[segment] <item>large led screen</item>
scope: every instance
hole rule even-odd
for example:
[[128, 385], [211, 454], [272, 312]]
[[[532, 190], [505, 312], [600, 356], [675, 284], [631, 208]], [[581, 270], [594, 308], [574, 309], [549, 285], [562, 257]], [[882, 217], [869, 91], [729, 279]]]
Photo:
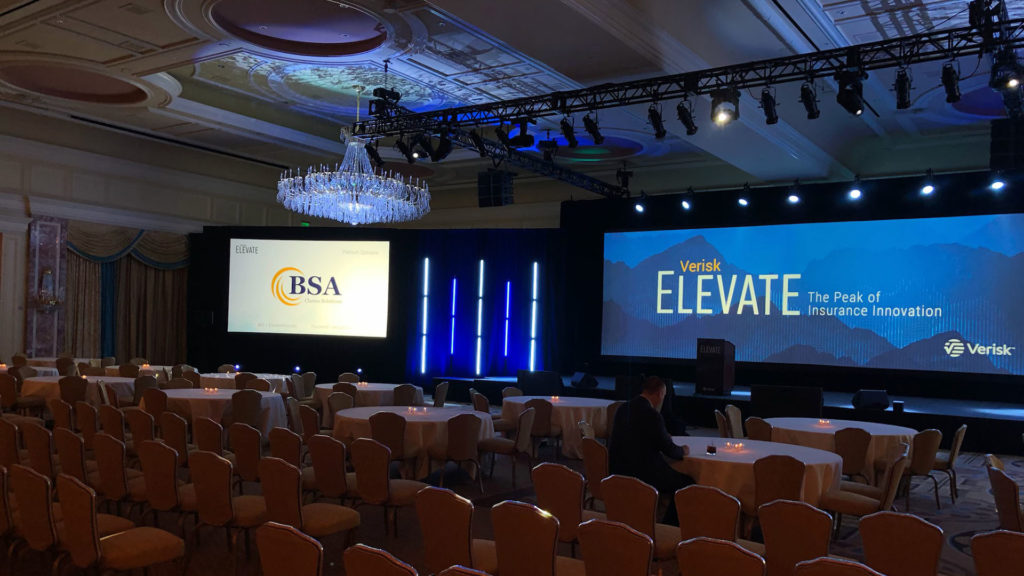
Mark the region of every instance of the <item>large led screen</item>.
[[607, 233], [604, 239], [602, 354], [610, 356], [694, 359], [697, 338], [724, 338], [736, 344], [736, 359], [741, 361], [1006, 374], [1024, 374], [1024, 214], [828, 223], [729, 228]]
[[230, 259], [228, 332], [239, 332], [346, 336], [387, 337], [389, 274], [389, 241], [303, 241], [232, 239], [230, 243]]

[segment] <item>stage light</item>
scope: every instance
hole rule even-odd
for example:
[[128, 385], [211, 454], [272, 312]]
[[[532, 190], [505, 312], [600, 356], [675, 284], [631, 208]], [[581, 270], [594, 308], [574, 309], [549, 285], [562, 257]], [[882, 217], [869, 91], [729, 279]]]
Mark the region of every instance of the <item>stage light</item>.
[[989, 184], [989, 189], [995, 192], [998, 192], [1005, 188], [1006, 184], [1005, 180], [998, 174], [995, 174]]
[[553, 157], [558, 148], [558, 144], [556, 140], [549, 139], [547, 140], [542, 140], [537, 143], [537, 147], [543, 154], [544, 160], [549, 162], [553, 161]]
[[930, 169], [926, 172], [926, 176], [922, 186], [919, 193], [923, 196], [929, 196], [935, 191], [935, 187], [933, 183], [932, 170]]
[[681, 206], [683, 210], [688, 211], [692, 209], [693, 205], [694, 195], [695, 195], [692, 187], [689, 187], [686, 192], [683, 196], [681, 200]]
[[533, 135], [529, 134], [528, 129], [529, 119], [522, 119], [519, 124], [519, 134], [509, 140], [509, 146], [516, 148], [528, 148], [534, 145], [535, 140]]
[[235, 363], [234, 368], [236, 372], [240, 370], [240, 365]]
[[560, 123], [560, 129], [563, 136], [566, 140], [569, 148], [574, 148], [578, 146], [578, 141], [574, 133], [574, 125], [565, 117], [563, 117]]
[[861, 182], [858, 177], [853, 183], [847, 194], [849, 199], [854, 200], [854, 201], [859, 200], [862, 196]]
[[738, 200], [738, 204], [743, 207], [745, 207], [749, 205], [749, 201], [744, 197], [740, 197]]
[[801, 199], [798, 195], [794, 194], [790, 194], [787, 199], [788, 204], [798, 204], [801, 200]]
[[646, 208], [646, 201], [647, 195], [642, 191], [640, 197], [634, 205], [634, 209], [637, 213], [641, 214], [645, 212]]
[[429, 158], [433, 159], [435, 155], [435, 151], [431, 141], [430, 136], [424, 133], [420, 133], [412, 139], [413, 156], [416, 158]]
[[690, 201], [685, 199], [681, 201], [681, 207], [685, 210], [687, 211], [691, 210], [692, 206]]
[[413, 151], [410, 145], [408, 145], [401, 137], [395, 141], [395, 147], [406, 159], [409, 164], [415, 163], [417, 156]]
[[590, 135], [595, 145], [600, 145], [604, 143], [604, 138], [599, 129], [598, 123], [587, 114], [583, 118], [583, 122], [585, 129]]
[[301, 373], [301, 369], [300, 366], [296, 365], [295, 367], [294, 365], [294, 373]]
[[711, 118], [713, 122], [720, 126], [723, 126], [739, 118], [739, 91], [731, 87], [712, 91], [712, 105]]
[[667, 133], [664, 124], [661, 112], [657, 104], [652, 103], [648, 110], [648, 118], [651, 125], [654, 130], [656, 139], [661, 139], [665, 137]]
[[817, 93], [813, 84], [809, 82], [805, 82], [801, 87], [800, 92], [801, 95], [800, 100], [806, 110], [808, 119], [816, 119], [820, 117], [820, 111], [817, 104], [818, 100]]
[[676, 110], [679, 121], [683, 124], [686, 129], [686, 134], [690, 136], [694, 135], [698, 132], [698, 128], [694, 120], [693, 108], [693, 104], [685, 98], [678, 103]]
[[375, 166], [379, 168], [384, 164], [384, 161], [380, 155], [376, 147], [371, 143], [367, 143], [364, 147], [367, 154]]
[[910, 93], [912, 88], [912, 78], [907, 68], [901, 68], [897, 70], [894, 87], [896, 94], [896, 108], [899, 110], [909, 109], [912, 104]]
[[762, 91], [760, 98], [761, 106], [765, 116], [765, 121], [767, 125], [777, 124], [779, 120], [776, 108], [776, 99], [772, 89], [766, 86]]
[[942, 83], [946, 93], [946, 103], [952, 103], [959, 102], [961, 98], [959, 83], [960, 74], [958, 68], [954, 66], [952, 62], [948, 62], [943, 66], [941, 75]]
[[839, 84], [836, 100], [847, 112], [856, 116], [860, 116], [863, 112], [864, 106], [863, 97], [862, 74], [854, 71], [844, 71], [836, 74], [836, 79]]
[[472, 141], [474, 146], [478, 152], [481, 158], [489, 156], [483, 139], [480, 135], [476, 130], [472, 130], [469, 132], [469, 136]]
[[1005, 48], [997, 52], [993, 57], [993, 62], [990, 77], [990, 86], [996, 90], [1013, 90], [1019, 88], [1021, 84], [1021, 68], [1018, 62], [1015, 51], [1011, 48]]
[[508, 130], [501, 125], [499, 125], [495, 130], [496, 137], [501, 144], [506, 148], [510, 147], [510, 140]]
[[434, 149], [431, 159], [434, 163], [446, 159], [453, 149], [453, 144], [449, 133], [447, 129], [445, 129], [440, 132], [438, 144]]

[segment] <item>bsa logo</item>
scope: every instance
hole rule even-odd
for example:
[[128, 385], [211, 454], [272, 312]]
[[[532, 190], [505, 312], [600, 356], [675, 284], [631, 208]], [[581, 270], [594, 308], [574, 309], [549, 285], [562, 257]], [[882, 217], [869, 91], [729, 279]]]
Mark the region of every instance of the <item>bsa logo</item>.
[[945, 353], [952, 358], [956, 358], [960, 356], [964, 353], [965, 349], [964, 343], [958, 339], [953, 338], [945, 342], [944, 347]]
[[341, 296], [335, 277], [330, 277], [326, 281], [320, 276], [305, 276], [302, 271], [294, 267], [286, 267], [279, 270], [273, 277], [271, 287], [274, 297], [286, 306], [298, 306], [302, 301], [302, 296]]

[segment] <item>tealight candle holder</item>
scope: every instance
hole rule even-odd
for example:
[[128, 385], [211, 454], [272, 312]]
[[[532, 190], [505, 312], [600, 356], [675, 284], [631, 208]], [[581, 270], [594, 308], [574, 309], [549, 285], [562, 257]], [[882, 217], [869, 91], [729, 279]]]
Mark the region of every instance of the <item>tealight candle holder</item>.
[[407, 413], [411, 414], [415, 413], [415, 408], [411, 406], [410, 406], [408, 407], [407, 408]]
[[144, 364], [140, 367], [143, 369], [148, 369], [150, 368], [150, 364]]
[[551, 399], [552, 402], [558, 402], [560, 399], [560, 397], [558, 396], [552, 396]]
[[357, 386], [362, 387], [367, 387], [369, 383], [365, 382], [359, 382], [358, 381]]
[[830, 424], [830, 420], [826, 419], [819, 419], [818, 422], [821, 425], [828, 425]]
[[0, 363], [0, 370], [5, 370], [7, 369], [7, 365], [4, 363]]

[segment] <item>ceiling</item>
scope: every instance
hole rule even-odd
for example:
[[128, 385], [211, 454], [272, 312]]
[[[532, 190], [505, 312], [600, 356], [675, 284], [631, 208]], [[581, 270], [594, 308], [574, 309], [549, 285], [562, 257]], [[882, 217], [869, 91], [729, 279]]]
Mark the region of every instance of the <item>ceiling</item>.
[[[357, 85], [371, 89], [386, 84], [402, 93], [402, 104], [417, 111], [507, 99], [833, 48], [967, 24], [966, 0], [522, 0], [497, 2], [473, 0], [161, 0], [0, 0], [0, 106], [19, 114], [42, 114], [68, 122], [98, 127], [118, 137], [169, 142], [249, 165], [270, 192], [280, 169], [337, 160], [344, 150], [337, 132], [357, 118]], [[624, 161], [637, 173], [631, 186], [652, 193], [764, 183], [846, 179], [900, 174], [982, 169], [988, 165], [988, 120], [1004, 115], [999, 97], [987, 87], [988, 63], [960, 61], [962, 102], [947, 105], [939, 78], [941, 62], [913, 66], [913, 107], [896, 111], [892, 69], [875, 72], [865, 84], [865, 97], [879, 115], [850, 116], [835, 103], [835, 86], [830, 80], [817, 81], [822, 117], [809, 121], [799, 101], [799, 85], [777, 85], [780, 123], [766, 126], [754, 92], [741, 95], [741, 121], [720, 128], [709, 122], [709, 100], [696, 101], [699, 133], [689, 137], [674, 117], [674, 103], [664, 103], [668, 137], [655, 140], [643, 105], [605, 110], [597, 114], [606, 142], [595, 147], [576, 118], [580, 147], [568, 149], [554, 118], [530, 127], [539, 140], [550, 134], [562, 143], [555, 162], [611, 182]], [[442, 162], [407, 165], [387, 139], [379, 147], [391, 168], [427, 178], [440, 204], [447, 189], [467, 188], [490, 162], [469, 151], [457, 151]], [[1024, 1], [1008, 1], [1012, 18], [1024, 16]], [[551, 186], [524, 174], [522, 186]]]

